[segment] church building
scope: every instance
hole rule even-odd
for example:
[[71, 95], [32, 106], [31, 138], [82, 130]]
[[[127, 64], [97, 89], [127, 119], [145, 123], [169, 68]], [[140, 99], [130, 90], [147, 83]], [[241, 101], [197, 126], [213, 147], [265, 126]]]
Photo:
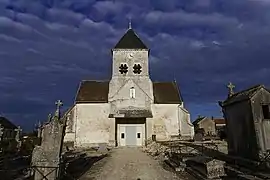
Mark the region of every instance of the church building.
[[95, 146], [101, 143], [106, 143], [111, 146], [145, 146], [146, 140], [154, 138], [157, 140], [169, 140], [181, 137], [187, 139], [192, 139], [194, 135], [194, 129], [190, 119], [190, 114], [184, 107], [184, 103], [178, 86], [176, 81], [168, 82], [152, 82], [149, 73], [149, 49], [138, 36], [131, 27], [130, 27], [112, 50], [112, 75], [110, 81], [105, 81], [83, 80], [80, 84], [78, 89], [73, 107], [69, 111], [67, 117], [67, 126], [64, 141], [73, 143], [75, 147], [88, 147]]

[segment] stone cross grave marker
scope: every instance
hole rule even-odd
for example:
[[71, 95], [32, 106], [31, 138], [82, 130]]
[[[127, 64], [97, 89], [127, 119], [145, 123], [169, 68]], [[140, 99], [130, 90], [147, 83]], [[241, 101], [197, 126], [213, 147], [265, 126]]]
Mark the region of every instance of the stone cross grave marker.
[[52, 113], [48, 114], [48, 117], [47, 122], [51, 122], [52, 118], [52, 114], [50, 114]]
[[42, 132], [42, 125], [40, 121], [39, 122], [37, 126], [37, 134], [38, 138], [41, 138]]
[[[32, 163], [34, 170], [35, 174], [34, 176], [34, 180], [38, 180], [42, 179], [53, 180], [57, 179], [59, 176], [59, 172], [61, 156], [62, 150], [61, 150], [63, 142], [63, 136], [64, 126], [62, 122], [61, 124], [59, 113], [60, 115], [60, 103], [56, 103], [57, 106], [55, 114], [51, 119], [51, 121], [43, 125], [42, 135], [41, 140], [41, 146], [36, 146], [33, 151], [32, 156]], [[61, 101], [56, 101], [59, 102]]]
[[16, 134], [15, 138], [17, 142], [20, 141], [20, 138], [22, 130], [19, 125], [17, 129], [15, 129]]
[[56, 107], [57, 106], [55, 114], [55, 118], [59, 118], [60, 116], [60, 107], [64, 105], [63, 104], [61, 100], [59, 100], [55, 102]]
[[17, 129], [15, 129], [16, 134], [15, 139], [17, 143], [17, 149], [18, 151], [21, 147], [21, 138], [20, 140], [21, 136], [22, 129], [20, 127], [19, 125]]
[[227, 87], [229, 90], [229, 96], [230, 96], [234, 94], [234, 90], [233, 89], [235, 88], [235, 84], [234, 86], [230, 81], [229, 84], [228, 83]]
[[4, 128], [0, 123], [0, 142], [2, 139], [2, 137], [4, 133]]
[[4, 135], [4, 128], [0, 123], [0, 152], [3, 152], [2, 144], [1, 144], [3, 133]]

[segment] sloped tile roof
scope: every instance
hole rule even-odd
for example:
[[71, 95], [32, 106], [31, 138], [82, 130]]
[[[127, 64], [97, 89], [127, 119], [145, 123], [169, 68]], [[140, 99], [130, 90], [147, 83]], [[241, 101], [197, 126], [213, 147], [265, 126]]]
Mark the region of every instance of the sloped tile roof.
[[[108, 101], [109, 85], [109, 81], [82, 81], [79, 87], [75, 102], [78, 103], [107, 103]], [[159, 104], [180, 104], [182, 101], [182, 97], [176, 82], [153, 82], [154, 103]]]
[[114, 48], [115, 49], [148, 49], [147, 47], [136, 34], [133, 29], [128, 29], [127, 31], [119, 41]]
[[78, 103], [82, 102], [85, 103], [89, 102], [90, 103], [107, 103], [108, 101], [109, 83], [109, 81], [82, 81], [79, 88], [76, 99], [75, 101]]
[[183, 101], [182, 96], [179, 90], [177, 83], [175, 81], [173, 82], [153, 82], [154, 104], [181, 104]]
[[214, 119], [215, 124], [226, 124], [225, 119]]
[[4, 128], [5, 129], [17, 129], [17, 126], [15, 125], [10, 121], [6, 118], [4, 117], [0, 117], [0, 123]]

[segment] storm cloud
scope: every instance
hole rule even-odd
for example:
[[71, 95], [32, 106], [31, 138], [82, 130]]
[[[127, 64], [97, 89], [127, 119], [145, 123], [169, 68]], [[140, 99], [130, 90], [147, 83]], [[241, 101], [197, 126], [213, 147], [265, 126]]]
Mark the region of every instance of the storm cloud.
[[39, 120], [46, 120], [47, 114], [55, 110], [54, 101], [62, 98], [66, 109], [73, 104], [76, 92], [80, 81], [87, 79], [110, 79], [111, 65], [111, 58], [110, 49], [116, 44], [128, 27], [128, 18], [132, 17], [132, 26], [142, 39], [151, 48], [150, 64], [151, 79], [155, 81], [169, 81], [176, 79], [179, 84], [186, 106], [194, 119], [198, 114], [210, 116], [222, 116], [216, 101], [225, 99], [227, 94], [226, 84], [231, 80], [236, 86], [236, 92], [259, 83], [269, 86], [270, 66], [269, 60], [270, 56], [270, 3], [266, 0], [171, 0], [167, 1], [159, 0], [150, 0], [124, 1], [120, 0], [108, 1], [82, 0], [22, 0], [18, 1], [8, 0], [1, 0], [0, 5], [0, 98], [0, 112], [17, 124], [26, 129], [33, 129], [33, 124]]

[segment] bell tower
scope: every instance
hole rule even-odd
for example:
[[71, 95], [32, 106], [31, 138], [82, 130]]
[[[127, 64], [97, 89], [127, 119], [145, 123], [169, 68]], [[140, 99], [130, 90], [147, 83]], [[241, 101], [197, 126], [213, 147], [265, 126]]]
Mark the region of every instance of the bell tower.
[[[119, 41], [112, 50], [112, 75], [109, 86], [109, 102], [122, 101], [129, 102], [125, 105], [131, 105], [132, 100], [132, 106], [139, 106], [139, 104], [145, 104], [145, 101], [152, 101], [153, 97], [152, 81], [150, 80], [149, 73], [149, 63], [148, 59], [149, 55], [149, 49], [142, 41], [131, 27], [131, 23], [129, 23], [129, 27], [125, 33]], [[129, 94], [135, 94], [136, 91], [136, 97], [131, 98]], [[143, 93], [146, 97], [139, 95]], [[126, 89], [126, 91], [122, 89]]]
[[112, 79], [116, 77], [121, 78], [136, 78], [144, 76], [149, 76], [148, 62], [149, 50], [146, 46], [140, 39], [131, 27], [129, 24], [129, 28], [124, 35], [112, 50], [113, 61], [112, 74]]

